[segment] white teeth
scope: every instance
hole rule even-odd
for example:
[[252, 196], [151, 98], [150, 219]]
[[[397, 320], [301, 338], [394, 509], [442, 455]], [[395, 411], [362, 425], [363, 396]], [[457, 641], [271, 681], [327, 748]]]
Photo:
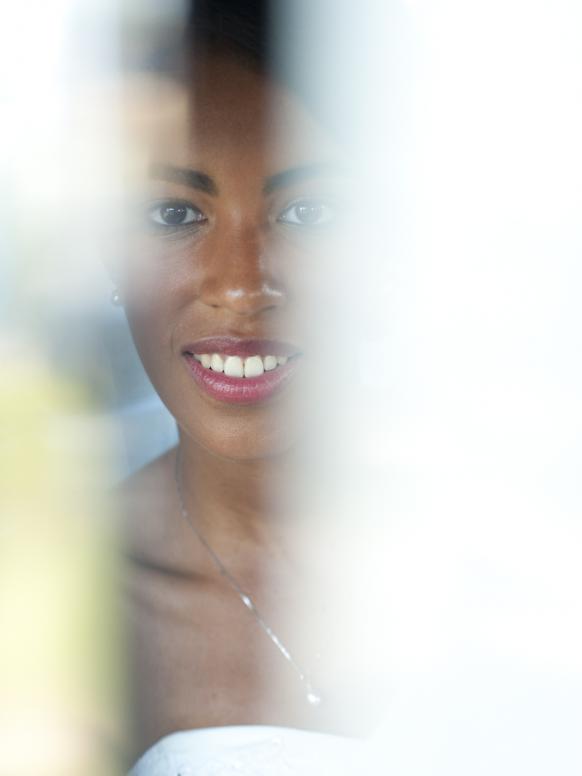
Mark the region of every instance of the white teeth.
[[262, 375], [266, 367], [263, 366], [263, 361], [260, 356], [253, 356], [245, 359], [244, 366], [244, 376], [248, 378], [251, 377], [256, 377]]
[[194, 359], [200, 363], [205, 368], [217, 372], [224, 372], [227, 376], [239, 378], [246, 377], [248, 378], [257, 377], [267, 371], [271, 371], [276, 368], [285, 364], [288, 360], [288, 356], [278, 356], [268, 355], [264, 357], [257, 355], [251, 356], [244, 359], [238, 356], [228, 356], [216, 353], [212, 354], [193, 354]]
[[222, 358], [219, 354], [212, 354], [211, 358], [210, 367], [213, 371], [219, 372], [223, 372], [224, 368], [224, 362]]
[[224, 373], [228, 376], [233, 377], [242, 378], [244, 374], [243, 366], [243, 362], [241, 358], [237, 356], [228, 356], [224, 363]]

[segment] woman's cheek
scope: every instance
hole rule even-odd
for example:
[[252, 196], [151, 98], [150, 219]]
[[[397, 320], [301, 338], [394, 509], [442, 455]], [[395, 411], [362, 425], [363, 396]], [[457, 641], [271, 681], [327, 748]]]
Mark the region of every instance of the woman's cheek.
[[195, 271], [196, 263], [187, 247], [169, 244], [160, 238], [139, 241], [131, 246], [125, 264], [123, 282], [124, 298], [135, 309], [143, 307], [149, 310], [165, 305], [171, 306], [173, 297], [177, 297], [177, 301], [186, 292], [191, 293], [196, 283]]
[[168, 272], [162, 273], [145, 261], [139, 271], [134, 272], [128, 277], [124, 302], [125, 310], [130, 330], [136, 346], [148, 374], [152, 371], [161, 360], [169, 360], [172, 355], [172, 333], [176, 325], [176, 305], [172, 279]]
[[163, 310], [154, 305], [150, 306], [143, 304], [143, 300], [138, 304], [128, 304], [126, 311], [129, 326], [135, 345], [146, 372], [156, 388], [163, 374], [163, 364], [168, 358], [171, 345], [170, 330], [167, 318]]

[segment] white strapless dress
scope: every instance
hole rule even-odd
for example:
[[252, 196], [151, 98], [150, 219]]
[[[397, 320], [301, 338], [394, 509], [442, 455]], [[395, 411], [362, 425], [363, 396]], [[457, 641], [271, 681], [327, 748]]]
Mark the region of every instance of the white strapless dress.
[[160, 740], [143, 755], [131, 770], [129, 776], [352, 776], [371, 773], [366, 767], [368, 751], [365, 741], [315, 732], [281, 727], [246, 725], [198, 729], [174, 733]]

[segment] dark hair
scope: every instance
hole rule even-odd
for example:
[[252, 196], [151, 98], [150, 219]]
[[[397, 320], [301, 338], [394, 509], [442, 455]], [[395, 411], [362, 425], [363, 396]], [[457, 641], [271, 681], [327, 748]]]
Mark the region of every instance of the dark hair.
[[266, 70], [270, 69], [271, 59], [271, 28], [270, 3], [266, 0], [195, 0], [190, 6], [186, 27], [186, 46], [199, 51], [226, 50], [245, 59], [251, 64]]

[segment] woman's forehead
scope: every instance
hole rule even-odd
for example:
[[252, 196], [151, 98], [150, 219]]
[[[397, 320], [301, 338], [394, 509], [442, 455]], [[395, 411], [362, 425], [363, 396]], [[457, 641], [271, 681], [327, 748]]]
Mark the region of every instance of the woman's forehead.
[[164, 167], [200, 171], [221, 182], [236, 183], [239, 188], [251, 185], [260, 185], [270, 177], [284, 171], [313, 165], [336, 166], [345, 164], [344, 153], [330, 133], [309, 112], [297, 94], [258, 70], [233, 57], [221, 56], [192, 63], [189, 78], [179, 81], [155, 80], [139, 85], [130, 92], [135, 97], [128, 106], [131, 159], [142, 158], [144, 165], [139, 167], [147, 180], [152, 180], [151, 168], [157, 165]]
[[300, 162], [306, 158], [326, 158], [335, 152], [331, 136], [311, 115], [298, 96], [277, 81], [234, 57], [223, 55], [208, 58], [202, 63], [193, 62], [191, 78], [187, 81], [187, 126], [183, 136], [187, 141], [186, 153], [213, 157], [231, 153], [264, 158], [268, 167], [271, 159], [282, 164]]

